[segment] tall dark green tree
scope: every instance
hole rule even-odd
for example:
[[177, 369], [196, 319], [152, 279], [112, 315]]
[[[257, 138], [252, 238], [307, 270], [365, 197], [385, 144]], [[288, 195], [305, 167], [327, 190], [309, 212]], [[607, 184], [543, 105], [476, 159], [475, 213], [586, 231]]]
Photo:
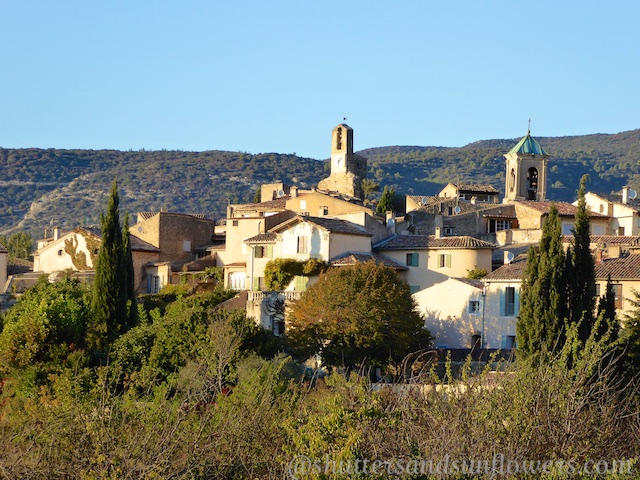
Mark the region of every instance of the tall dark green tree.
[[393, 211], [393, 198], [394, 192], [392, 188], [385, 186], [382, 194], [376, 208], [376, 212], [383, 215], [388, 211]]
[[92, 301], [92, 318], [88, 334], [88, 341], [90, 345], [99, 351], [103, 351], [114, 340], [131, 327], [127, 304], [132, 297], [130, 291], [133, 287], [133, 282], [129, 281], [128, 264], [129, 260], [125, 260], [125, 249], [123, 243], [123, 234], [119, 218], [119, 196], [116, 182], [114, 181], [111, 191], [106, 214], [101, 214], [102, 240], [96, 261]]
[[130, 237], [129, 228], [129, 214], [126, 212], [122, 232], [123, 251], [125, 267], [124, 276], [125, 283], [124, 288], [124, 292], [126, 296], [127, 306], [127, 329], [133, 327], [137, 322], [137, 307], [135, 291], [135, 272], [133, 262]]
[[564, 323], [569, 314], [566, 284], [566, 260], [562, 244], [561, 225], [557, 208], [553, 204], [543, 226], [542, 237], [539, 247], [532, 247], [529, 251], [526, 270], [521, 293], [521, 305], [516, 326], [516, 331], [519, 355], [527, 357], [543, 352], [551, 352], [564, 343]]
[[569, 298], [570, 302], [569, 323], [578, 325], [578, 333], [580, 342], [584, 344], [591, 334], [595, 323], [595, 264], [590, 249], [590, 222], [585, 197], [585, 189], [587, 177], [586, 175], [581, 178], [578, 194], [578, 207], [575, 215], [574, 234], [573, 246], [568, 250], [567, 257], [571, 264], [571, 274], [568, 279], [568, 286], [570, 290]]
[[615, 296], [611, 280], [611, 276], [609, 273], [607, 280], [606, 289], [604, 295], [599, 299], [597, 317], [597, 339], [603, 338], [606, 334], [610, 334], [610, 341], [613, 342], [617, 340], [619, 336], [620, 326], [616, 315], [615, 302]]

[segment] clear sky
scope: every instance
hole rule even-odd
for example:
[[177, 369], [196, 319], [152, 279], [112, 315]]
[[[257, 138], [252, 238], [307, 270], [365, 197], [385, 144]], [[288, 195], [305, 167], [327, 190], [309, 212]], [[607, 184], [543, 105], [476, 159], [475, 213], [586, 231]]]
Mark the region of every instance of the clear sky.
[[0, 147], [220, 150], [290, 153], [316, 158], [329, 157], [331, 129], [345, 118], [354, 131], [355, 149], [390, 145], [461, 146], [477, 140], [522, 137], [530, 117], [533, 136], [555, 136], [618, 132], [640, 128], [640, 1], [533, 1], [338, 1], [88, 0], [0, 0]]

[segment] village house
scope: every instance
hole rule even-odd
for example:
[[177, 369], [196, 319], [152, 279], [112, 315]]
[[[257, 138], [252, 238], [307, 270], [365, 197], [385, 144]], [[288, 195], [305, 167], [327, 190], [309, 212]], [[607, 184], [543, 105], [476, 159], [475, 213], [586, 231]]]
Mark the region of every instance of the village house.
[[[614, 235], [640, 235], [640, 199], [637, 199], [637, 193], [629, 188], [628, 186], [624, 186], [620, 194], [608, 194], [588, 192], [585, 195], [587, 207], [591, 212], [607, 216], [611, 218], [611, 224], [608, 233]], [[578, 205], [576, 200], [573, 205]]]

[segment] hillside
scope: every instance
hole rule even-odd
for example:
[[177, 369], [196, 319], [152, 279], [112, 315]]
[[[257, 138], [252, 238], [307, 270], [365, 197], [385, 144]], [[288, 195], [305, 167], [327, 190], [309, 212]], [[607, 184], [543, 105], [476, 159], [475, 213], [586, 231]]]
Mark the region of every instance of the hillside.
[[[228, 203], [251, 201], [259, 184], [278, 180], [310, 188], [328, 174], [328, 163], [308, 158], [272, 153], [254, 155], [240, 152], [208, 151], [204, 152], [26, 149], [0, 149], [0, 164], [2, 168], [0, 203], [0, 235], [25, 230], [38, 239], [50, 224], [60, 225], [65, 229], [84, 224], [98, 223], [100, 211], [105, 208], [110, 183], [116, 178], [121, 189], [121, 212], [153, 211], [165, 208], [171, 211], [204, 213], [215, 219], [223, 217]], [[393, 185], [397, 193], [432, 195], [449, 181], [491, 184], [501, 191], [504, 187], [504, 155], [519, 139], [480, 141], [458, 148], [407, 146], [378, 147], [357, 152], [369, 159], [369, 177], [384, 185]], [[573, 200], [581, 175], [590, 174], [589, 190], [605, 192], [619, 190], [625, 183], [640, 191], [640, 129], [612, 135], [606, 134], [566, 137], [535, 137], [550, 154], [548, 196], [556, 200]]]

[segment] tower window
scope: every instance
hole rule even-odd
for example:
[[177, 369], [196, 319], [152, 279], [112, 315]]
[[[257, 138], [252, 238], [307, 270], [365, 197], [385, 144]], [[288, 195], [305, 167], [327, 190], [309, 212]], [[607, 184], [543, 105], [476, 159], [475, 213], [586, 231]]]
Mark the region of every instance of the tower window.
[[538, 188], [538, 170], [533, 167], [528, 169], [528, 200], [535, 200]]
[[336, 141], [336, 148], [337, 150], [341, 150], [342, 148], [342, 128], [338, 128], [337, 132]]

